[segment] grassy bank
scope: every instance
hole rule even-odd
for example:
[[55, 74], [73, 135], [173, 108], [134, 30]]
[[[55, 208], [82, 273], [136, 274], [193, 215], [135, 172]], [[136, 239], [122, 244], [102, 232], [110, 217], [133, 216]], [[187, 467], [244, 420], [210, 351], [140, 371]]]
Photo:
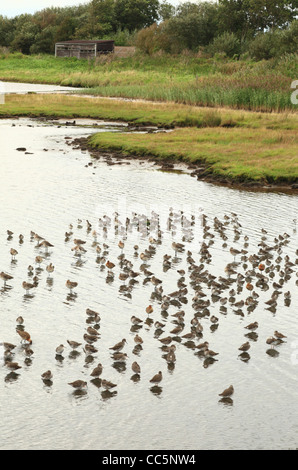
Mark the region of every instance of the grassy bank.
[[298, 158], [297, 154], [298, 140], [298, 113], [289, 112], [277, 113], [253, 112], [223, 108], [210, 108], [183, 105], [171, 102], [161, 103], [137, 101], [128, 101], [78, 96], [30, 94], [26, 95], [6, 95], [5, 104], [0, 106], [0, 117], [21, 116], [42, 116], [50, 118], [64, 117], [70, 119], [81, 117], [129, 122], [133, 125], [151, 125], [172, 128], [171, 132], [163, 133], [97, 133], [88, 140], [92, 149], [116, 150], [126, 154], [141, 157], [152, 156], [160, 161], [179, 160], [189, 163], [204, 165], [204, 174], [214, 177], [236, 182], [249, 182], [271, 184], [294, 184], [298, 182]]
[[298, 162], [297, 151], [298, 139], [297, 132], [290, 130], [285, 131], [257, 129], [237, 128], [230, 129], [218, 128], [204, 128], [199, 130], [194, 128], [180, 128], [168, 133], [148, 134], [128, 134], [122, 135], [115, 133], [99, 133], [92, 136], [88, 139], [89, 146], [95, 149], [120, 151], [126, 155], [134, 155], [139, 158], [153, 156], [159, 161], [172, 159], [194, 164], [204, 164], [203, 176], [208, 175], [214, 179], [218, 178], [236, 182], [249, 182], [269, 184], [298, 183]]
[[191, 55], [183, 55], [176, 57], [164, 55], [153, 57], [138, 55], [128, 58], [108, 56], [89, 61], [58, 58], [46, 55], [34, 56], [24, 56], [20, 54], [8, 54], [0, 56], [0, 80], [39, 83], [48, 83], [87, 88], [89, 93], [101, 96], [127, 97], [194, 105], [214, 107], [225, 106], [233, 108], [260, 111], [278, 111], [296, 109], [290, 100], [292, 80], [297, 79], [297, 55], [293, 54], [278, 60], [256, 62], [246, 61], [220, 60], [201, 58]]
[[94, 98], [53, 94], [34, 94], [20, 95], [13, 94], [5, 96], [5, 104], [0, 106], [0, 116], [36, 116], [72, 118], [79, 117], [123, 121], [138, 125], [152, 125], [165, 127], [224, 127], [257, 128], [283, 130], [298, 130], [298, 115], [292, 112], [276, 113], [250, 112], [243, 110], [236, 110], [225, 108], [211, 108], [182, 105], [171, 102], [164, 103], [114, 100], [105, 98]]

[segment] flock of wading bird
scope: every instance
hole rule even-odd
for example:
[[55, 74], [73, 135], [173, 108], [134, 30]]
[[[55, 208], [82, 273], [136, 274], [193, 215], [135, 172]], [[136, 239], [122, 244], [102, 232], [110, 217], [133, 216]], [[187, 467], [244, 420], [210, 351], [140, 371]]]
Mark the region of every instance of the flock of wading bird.
[[[144, 339], [139, 333], [143, 326], [154, 327], [154, 334], [169, 370], [174, 370], [177, 355], [180, 345], [187, 347], [202, 360], [205, 368], [219, 360], [220, 354], [211, 349], [209, 342], [204, 337], [206, 326], [212, 332], [216, 331], [220, 323], [220, 316], [232, 313], [245, 318], [258, 307], [260, 292], [265, 292], [268, 297], [264, 302], [267, 310], [276, 314], [279, 299], [283, 297], [284, 305], [291, 306], [291, 292], [287, 288], [287, 284], [294, 274], [297, 278], [298, 250], [294, 254], [295, 259], [291, 260], [284, 250], [291, 238], [287, 233], [280, 234], [270, 241], [266, 230], [260, 228], [260, 241], [255, 252], [249, 253], [249, 237], [243, 234], [237, 214], [225, 215], [222, 221], [215, 217], [211, 220], [204, 214], [199, 215], [202, 232], [201, 242], [196, 244], [196, 253], [187, 249], [185, 245], [194, 239], [195, 216], [187, 218], [182, 211], [175, 213], [170, 209], [166, 228], [173, 235], [177, 234], [178, 223], [181, 230], [180, 242], [171, 240], [172, 255], [166, 253], [159, 258], [164, 276], [170, 268], [178, 273], [177, 288], [169, 293], [165, 292], [165, 283], [150, 270], [152, 262], [163, 242], [163, 233], [160, 226], [159, 215], [152, 211], [151, 218], [134, 213], [122, 223], [117, 212], [113, 217], [104, 216], [99, 219], [95, 230], [90, 222], [86, 221], [86, 238], [91, 237], [91, 248], [102, 271], [106, 271], [106, 282], [113, 282], [116, 275], [120, 281], [119, 293], [131, 298], [133, 289], [141, 283], [153, 285], [150, 300], [144, 308], [144, 317], [130, 316], [130, 330], [134, 336], [134, 345], [133, 353], [137, 355], [142, 351]], [[104, 366], [97, 359], [101, 313], [86, 307], [86, 327], [81, 341], [65, 339], [74, 354], [80, 347], [86, 354], [86, 361], [98, 363], [90, 372], [90, 381], [108, 394], [115, 395], [117, 384], [103, 378]], [[36, 242], [36, 248], [44, 251], [35, 257], [35, 266], [28, 265], [28, 280], [24, 280], [22, 284], [27, 296], [38, 287], [40, 265], [45, 262], [48, 276], [53, 276], [55, 269], [52, 263], [48, 263], [53, 245], [35, 232], [30, 232], [30, 240]], [[222, 246], [232, 259], [224, 268], [225, 275], [213, 275], [208, 268], [212, 259], [212, 247], [218, 235]], [[246, 340], [239, 348], [239, 359], [249, 361], [251, 342], [257, 340], [258, 320], [244, 325]], [[79, 264], [87, 251], [87, 239], [75, 238], [73, 223], [65, 234], [65, 242], [72, 242], [71, 249]], [[20, 315], [16, 320], [16, 331], [26, 358], [30, 358], [34, 353], [31, 347], [34, 343], [29, 332], [24, 329], [24, 319]], [[125, 255], [126, 240], [133, 227], [150, 243], [141, 253], [138, 245], [133, 246], [134, 262]], [[128, 361], [127, 342], [124, 338], [109, 348], [112, 359], [120, 365]], [[267, 354], [278, 355], [278, 348], [286, 339], [286, 335], [275, 329], [267, 339]], [[13, 360], [15, 344], [3, 342], [5, 366], [14, 373], [22, 366]], [[109, 230], [113, 230], [120, 251], [113, 261], [109, 258]], [[164, 377], [162, 371], [158, 371], [150, 380], [152, 392], [158, 394], [162, 391], [160, 385]], [[233, 402], [234, 385], [230, 385], [218, 394], [220, 401]], [[77, 392], [86, 391], [88, 382], [80, 377], [68, 384]], [[140, 364], [135, 360], [130, 363], [134, 381], [140, 380], [141, 372]], [[53, 384], [53, 372], [49, 369], [41, 374], [41, 378], [48, 387]], [[68, 279], [65, 284], [70, 296], [76, 296], [75, 290], [79, 283]], [[14, 276], [1, 271], [0, 276], [4, 283], [3, 290], [8, 288]], [[187, 294], [191, 295], [191, 318], [187, 321], [184, 308], [189, 301]], [[59, 344], [56, 349], [56, 358], [62, 357], [66, 344]], [[186, 260], [185, 269], [176, 269], [184, 253]], [[18, 252], [15, 247], [10, 249], [11, 261], [15, 262]], [[228, 229], [233, 237], [232, 247], [228, 245]], [[84, 229], [84, 222], [78, 219], [77, 228]], [[14, 240], [14, 234], [7, 230], [8, 240]], [[218, 307], [218, 316], [210, 312], [212, 307]], [[23, 244], [24, 236], [19, 234], [19, 245]], [[296, 219], [292, 232], [296, 232]], [[165, 331], [170, 323], [170, 331]]]

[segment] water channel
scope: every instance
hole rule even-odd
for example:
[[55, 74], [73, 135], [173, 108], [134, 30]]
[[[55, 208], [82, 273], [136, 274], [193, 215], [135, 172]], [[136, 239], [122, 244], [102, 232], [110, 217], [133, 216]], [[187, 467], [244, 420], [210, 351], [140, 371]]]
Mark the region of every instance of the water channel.
[[[22, 118], [0, 120], [1, 149], [0, 156], [0, 270], [13, 276], [0, 290], [1, 330], [0, 342], [9, 342], [15, 345], [11, 359], [22, 367], [12, 373], [4, 362], [0, 366], [1, 416], [2, 427], [0, 449], [168, 449], [296, 449], [298, 442], [298, 395], [297, 196], [278, 192], [246, 191], [217, 186], [196, 180], [184, 172], [163, 172], [150, 162], [124, 161], [120, 164], [108, 165], [105, 160], [93, 160], [89, 153], [69, 145], [71, 139], [109, 130], [125, 133], [126, 125], [79, 120], [73, 126], [60, 119], [54, 122]], [[89, 325], [99, 331], [98, 339], [92, 343], [98, 351], [87, 355], [85, 337]], [[100, 377], [117, 385], [108, 391], [89, 374], [99, 362], [104, 366]], [[16, 329], [31, 332], [33, 354], [29, 357]], [[114, 360], [110, 348], [125, 337], [126, 343], [122, 351], [128, 355], [122, 360]], [[175, 360], [169, 362], [161, 339], [169, 336], [175, 347]], [[205, 341], [218, 354], [213, 358], [201, 355], [198, 345]], [[286, 336], [280, 344], [269, 345], [265, 342], [277, 330]], [[87, 381], [87, 389], [77, 392], [68, 384], [75, 380]], [[232, 383], [235, 389], [232, 397], [223, 401], [219, 394]], [[75, 238], [83, 240], [85, 252], [78, 254], [73, 250]], [[94, 323], [85, 312], [88, 308], [100, 313], [100, 321]], [[54, 245], [46, 250], [33, 235], [37, 234]], [[155, 387], [149, 380], [161, 370], [163, 381]], [[35, 275], [37, 280], [35, 287], [27, 293], [22, 286], [23, 281], [32, 283]], [[40, 374], [51, 369], [54, 378], [44, 383]], [[140, 328], [134, 327], [130, 321], [133, 315], [143, 320]], [[66, 340], [74, 340], [83, 343], [73, 352]], [[79, 283], [72, 293], [66, 287], [67, 279]], [[203, 330], [190, 339], [186, 337], [199, 324]], [[130, 367], [136, 360], [142, 371], [136, 376]], [[183, 243], [183, 251], [175, 252], [172, 242]], [[267, 303], [275, 292], [278, 296], [274, 308]], [[247, 341], [251, 348], [244, 354], [238, 348]], [[259, 326], [252, 331], [244, 327], [256, 320]], [[52, 262], [56, 269], [50, 275], [45, 269]], [[56, 346], [65, 345], [62, 355], [56, 354]], [[152, 281], [152, 275], [163, 282], [155, 286]], [[119, 279], [119, 273], [130, 273], [127, 279]], [[20, 326], [16, 321], [18, 316], [23, 316], [24, 324]], [[139, 346], [135, 340], [137, 333], [144, 342]], [[241, 251], [234, 256], [230, 251], [231, 247]], [[111, 270], [106, 265], [108, 259], [115, 265]], [[10, 253], [12, 247], [18, 252], [14, 259]], [[177, 325], [183, 326], [180, 332], [172, 332]], [[148, 305], [153, 307], [153, 313], [145, 312]], [[36, 255], [43, 258], [41, 264], [36, 263]], [[118, 246], [119, 240], [124, 242], [123, 250]], [[161, 329], [156, 327], [156, 321], [163, 323]], [[140, 253], [147, 253], [147, 257], [141, 260]], [[27, 269], [33, 265], [33, 276]], [[258, 267], [262, 260], [264, 272]]]

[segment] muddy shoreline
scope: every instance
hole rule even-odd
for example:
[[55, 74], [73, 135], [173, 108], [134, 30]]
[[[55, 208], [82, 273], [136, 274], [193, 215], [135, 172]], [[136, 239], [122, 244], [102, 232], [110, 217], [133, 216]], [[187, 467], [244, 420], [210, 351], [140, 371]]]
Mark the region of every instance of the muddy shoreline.
[[[141, 156], [136, 153], [127, 154], [119, 150], [112, 149], [108, 150], [94, 147], [89, 144], [88, 138], [83, 138], [68, 139], [66, 143], [74, 148], [89, 152], [92, 158], [97, 159], [102, 159], [109, 165], [115, 165], [128, 164], [132, 161], [137, 161], [141, 163], [147, 162], [156, 166], [160, 171], [182, 173], [186, 173], [200, 181], [202, 181], [216, 185], [228, 187], [240, 190], [263, 192], [279, 192], [296, 195], [298, 194], [298, 181], [292, 182], [283, 181], [279, 182], [258, 181], [241, 178], [237, 179], [215, 174], [210, 166], [203, 162], [190, 163], [174, 158], [160, 159], [156, 156], [151, 154]], [[176, 127], [174, 126], [166, 126], [159, 128], [149, 123], [140, 125], [130, 122], [123, 122], [123, 120], [113, 119], [114, 122], [123, 123], [126, 127], [126, 132], [142, 131], [143, 132], [155, 132], [159, 130], [167, 131]], [[53, 116], [42, 114], [38, 115], [34, 114], [30, 115], [26, 114], [10, 115], [2, 115], [0, 119], [13, 119], [24, 118], [35, 119], [53, 123], [53, 125], [57, 125], [57, 121], [65, 119], [65, 116]], [[94, 118], [83, 117], [73, 114], [71, 122], [66, 120], [62, 125], [70, 126], [75, 125], [75, 119], [90, 119], [94, 122]], [[95, 128], [99, 125], [95, 124], [91, 127]], [[93, 166], [91, 161], [89, 166]]]
[[130, 161], [148, 162], [156, 166], [160, 171], [171, 172], [181, 172], [186, 173], [195, 178], [199, 181], [203, 181], [217, 185], [224, 186], [236, 189], [243, 190], [270, 192], [281, 192], [289, 194], [298, 194], [298, 182], [271, 183], [267, 181], [262, 181], [258, 182], [251, 180], [234, 179], [215, 174], [209, 166], [202, 162], [198, 163], [189, 163], [170, 158], [161, 160], [157, 157], [149, 154], [140, 156], [136, 154], [127, 154], [121, 151], [112, 149], [111, 150], [96, 148], [90, 145], [87, 138], [76, 138], [68, 142], [72, 147], [84, 151], [88, 151], [93, 159], [102, 159], [109, 165], [129, 164]]

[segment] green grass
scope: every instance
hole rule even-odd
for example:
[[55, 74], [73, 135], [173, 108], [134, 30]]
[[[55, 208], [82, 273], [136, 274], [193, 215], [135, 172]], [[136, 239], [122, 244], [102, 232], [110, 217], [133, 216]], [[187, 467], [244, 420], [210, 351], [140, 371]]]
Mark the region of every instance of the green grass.
[[212, 108], [183, 105], [171, 102], [162, 103], [133, 101], [131, 102], [97, 97], [93, 98], [78, 96], [38, 94], [16, 95], [12, 94], [5, 97], [5, 104], [0, 106], [0, 116], [18, 116], [22, 115], [62, 117], [70, 118], [79, 117], [87, 117], [100, 119], [124, 121], [139, 125], [151, 125], [173, 127], [221, 127], [258, 128], [282, 130], [298, 130], [298, 115], [292, 112], [276, 113], [253, 112], [223, 108]]
[[298, 182], [298, 162], [297, 151], [298, 137], [295, 131], [285, 131], [281, 132], [276, 130], [252, 129], [236, 128], [230, 129], [216, 128], [205, 128], [201, 129], [191, 128], [182, 128], [166, 133], [148, 134], [150, 135], [136, 134], [99, 133], [91, 136], [88, 140], [91, 147], [106, 150], [116, 150], [128, 155], [136, 155], [139, 159], [143, 156], [153, 156], [160, 160], [172, 159], [192, 163], [204, 163], [212, 174], [227, 178], [236, 181], [250, 181], [271, 183], [292, 182]]
[[279, 60], [257, 62], [247, 61], [219, 60], [199, 58], [194, 55], [183, 55], [175, 57], [166, 55], [152, 57], [139, 55], [128, 58], [113, 58], [113, 56], [105, 56], [91, 61], [57, 58], [49, 55], [25, 56], [17, 54], [0, 55], [0, 80], [58, 84], [79, 87], [88, 88], [88, 93], [104, 96], [135, 98], [192, 105], [214, 107], [223, 106], [238, 109], [261, 111], [280, 111], [298, 109], [291, 102], [291, 82], [298, 77], [297, 55], [288, 56]]
[[139, 157], [151, 155], [161, 160], [170, 158], [191, 163], [204, 163], [211, 173], [235, 181], [248, 181], [274, 183], [295, 183], [298, 178], [298, 131], [298, 115], [293, 112], [271, 113], [240, 110], [221, 107], [213, 108], [184, 105], [171, 102], [160, 103], [144, 101], [125, 101], [96, 97], [38, 94], [6, 95], [4, 104], [0, 106], [0, 117], [17, 116], [36, 116], [75, 118], [82, 117], [130, 122], [134, 125], [151, 125], [175, 128], [169, 132], [153, 134], [135, 133], [99, 133], [92, 136], [89, 142], [94, 148], [116, 150]]

